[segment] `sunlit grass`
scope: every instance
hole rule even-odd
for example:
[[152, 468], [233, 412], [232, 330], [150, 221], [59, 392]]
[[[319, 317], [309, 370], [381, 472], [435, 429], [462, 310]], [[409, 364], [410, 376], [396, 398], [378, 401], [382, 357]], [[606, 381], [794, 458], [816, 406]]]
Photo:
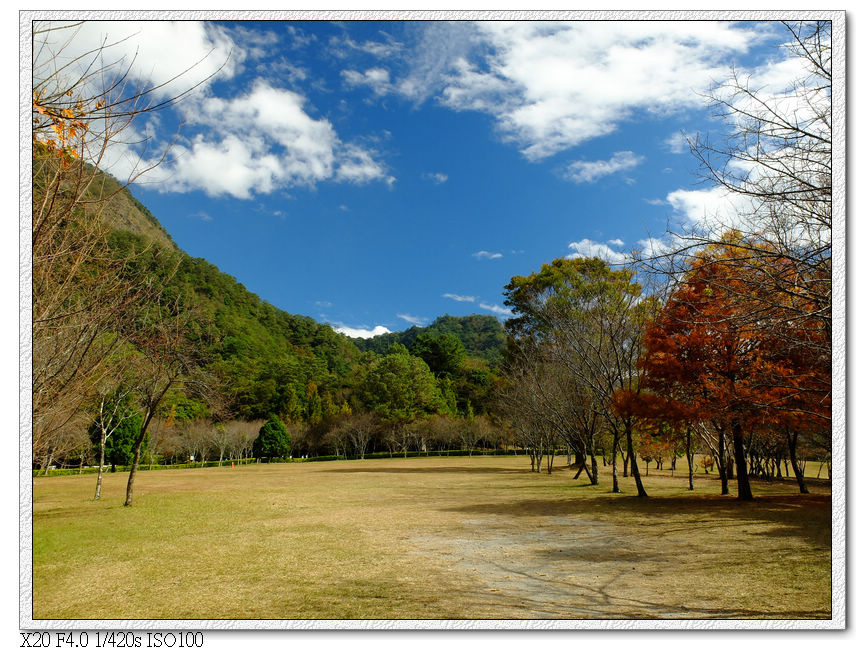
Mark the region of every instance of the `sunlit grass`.
[[830, 616], [830, 509], [828, 483], [813, 482], [811, 495], [799, 495], [793, 481], [755, 482], [756, 503], [744, 503], [719, 495], [718, 480], [698, 475], [695, 492], [688, 492], [685, 473], [651, 472], [645, 480], [650, 499], [637, 499], [631, 479], [620, 478], [624, 494], [612, 494], [607, 473], [598, 487], [562, 468], [550, 475], [529, 473], [526, 457], [460, 457], [374, 460], [216, 468], [139, 473], [134, 507], [122, 507], [126, 474], [106, 475], [102, 501], [92, 502], [93, 476], [34, 478], [34, 618], [350, 619], [405, 618], [814, 617]]

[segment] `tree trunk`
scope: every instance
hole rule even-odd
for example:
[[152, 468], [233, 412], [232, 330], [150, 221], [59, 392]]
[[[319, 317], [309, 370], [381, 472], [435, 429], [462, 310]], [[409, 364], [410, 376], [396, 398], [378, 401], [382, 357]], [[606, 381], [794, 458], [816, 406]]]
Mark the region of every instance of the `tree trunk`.
[[694, 458], [691, 451], [691, 431], [689, 427], [686, 434], [686, 455], [688, 463], [689, 492], [694, 490], [693, 479], [693, 472]]
[[729, 494], [729, 488], [727, 474], [727, 469], [724, 434], [723, 429], [720, 429], [718, 439], [718, 469], [721, 482], [721, 494], [725, 495]]
[[104, 431], [103, 431], [100, 437], [100, 455], [97, 476], [97, 480], [94, 498], [94, 500], [99, 500], [101, 496], [102, 481], [103, 475], [103, 469], [105, 454], [106, 437]]
[[[149, 424], [154, 414], [154, 409], [149, 407], [140, 431], [135, 443], [133, 459], [133, 463], [130, 469], [130, 473], [127, 484], [126, 498], [123, 506], [132, 506], [134, 481], [136, 476], [142, 448], [143, 442], [146, 437]], [[162, 392], [160, 398], [168, 391], [168, 386]]]
[[745, 456], [745, 449], [744, 438], [740, 422], [735, 419], [732, 425], [732, 429], [734, 448], [734, 455], [736, 467], [736, 472], [738, 495], [738, 500], [746, 501], [750, 501], [754, 500], [751, 490], [747, 467], [747, 460]]
[[623, 477], [627, 479], [629, 475], [628, 458], [624, 450], [623, 451], [620, 444], [618, 448], [622, 458], [623, 470]]
[[127, 484], [126, 498], [123, 506], [132, 506], [134, 481], [136, 476], [140, 454], [141, 444], [143, 440], [142, 436], [136, 444], [133, 459], [133, 463], [130, 469], [130, 473]]
[[628, 449], [628, 454], [631, 460], [631, 472], [633, 476], [638, 493], [637, 496], [643, 498], [649, 496], [645, 490], [640, 476], [635, 454], [633, 448], [633, 443], [630, 423], [626, 427], [626, 441]]
[[800, 470], [796, 455], [796, 448], [798, 437], [798, 431], [791, 435], [790, 427], [785, 427], [786, 438], [791, 462], [799, 488], [801, 494], [808, 494], [809, 492], [805, 484], [803, 472]]

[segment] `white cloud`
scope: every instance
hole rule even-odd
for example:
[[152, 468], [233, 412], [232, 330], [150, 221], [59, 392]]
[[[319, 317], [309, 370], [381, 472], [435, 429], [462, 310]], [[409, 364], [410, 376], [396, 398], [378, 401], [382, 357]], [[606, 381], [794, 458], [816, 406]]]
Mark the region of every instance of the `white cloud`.
[[420, 326], [426, 323], [428, 319], [407, 314], [396, 314], [398, 318], [404, 320], [410, 324]]
[[670, 252], [675, 249], [670, 241], [658, 238], [650, 237], [648, 238], [639, 240], [638, 243], [640, 247], [639, 253], [642, 258], [649, 258]]
[[670, 152], [676, 154], [680, 154], [688, 152], [690, 150], [690, 146], [689, 142], [693, 142], [696, 137], [696, 133], [684, 133], [680, 131], [670, 135], [664, 142]]
[[[117, 74], [128, 69], [128, 78], [153, 91], [146, 98], [158, 103], [203, 82], [197, 90], [175, 105], [184, 126], [166, 161], [137, 180], [157, 183], [160, 191], [183, 192], [201, 190], [212, 196], [228, 195], [243, 199], [296, 185], [312, 186], [323, 181], [362, 183], [380, 181], [390, 185], [395, 181], [375, 151], [341, 139], [328, 119], [311, 117], [304, 95], [275, 86], [261, 78], [254, 80], [245, 92], [227, 98], [214, 95], [213, 79], [228, 79], [239, 72], [245, 61], [261, 56], [263, 51], [251, 44], [250, 31], [242, 28], [230, 30], [213, 23], [190, 21], [111, 21], [85, 21], [74, 33], [74, 37], [54, 62], [48, 56], [60, 46], [56, 39], [68, 39], [72, 30], [48, 32], [51, 42], [36, 50], [37, 76], [43, 63], [46, 75], [54, 68], [97, 47], [105, 39], [109, 44], [103, 58]], [[156, 163], [168, 144], [155, 138], [157, 114], [143, 114], [142, 119], [128, 128], [109, 150], [99, 165], [122, 180]], [[268, 43], [274, 42], [274, 32], [264, 32]]]
[[468, 296], [450, 293], [446, 293], [441, 296], [446, 298], [460, 302], [475, 302], [478, 297], [472, 296]]
[[570, 259], [598, 257], [610, 264], [624, 264], [632, 261], [632, 252], [644, 258], [662, 254], [672, 250], [671, 242], [667, 239], [649, 237], [644, 239], [638, 240], [636, 250], [632, 249], [627, 253], [620, 250], [614, 250], [611, 245], [619, 249], [625, 246], [625, 242], [619, 238], [610, 240], [606, 244], [588, 239], [584, 239], [569, 244], [569, 248], [575, 252], [565, 257]]
[[608, 160], [586, 161], [575, 161], [569, 164], [564, 173], [565, 178], [575, 183], [592, 183], [603, 177], [636, 167], [644, 158], [629, 151], [621, 151], [616, 153]]
[[287, 34], [290, 36], [290, 47], [293, 49], [300, 49], [317, 41], [318, 39], [315, 34], [308, 34], [299, 28], [292, 25], [281, 25], [281, 27], [285, 29]]
[[479, 307], [483, 309], [491, 312], [499, 316], [505, 316], [509, 317], [513, 316], [513, 312], [511, 310], [501, 306], [487, 303], [483, 301], [479, 303]]
[[566, 256], [567, 259], [586, 258], [597, 257], [612, 264], [621, 264], [628, 261], [628, 255], [620, 251], [613, 250], [611, 247], [603, 243], [584, 238], [578, 242], [572, 242], [567, 247], [575, 252]]
[[407, 72], [394, 82], [394, 90], [401, 96], [418, 104], [442, 91], [448, 83], [448, 78], [455, 69], [455, 63], [468, 54], [471, 49], [477, 45], [477, 28], [470, 22], [438, 22], [433, 21], [425, 23], [408, 23], [417, 39], [417, 43], [406, 55]]
[[504, 257], [501, 253], [494, 253], [483, 250], [476, 252], [471, 255], [477, 259], [496, 259]]
[[466, 53], [451, 62], [441, 100], [453, 109], [481, 111], [492, 115], [505, 139], [517, 143], [526, 157], [534, 161], [615, 131], [620, 123], [631, 118], [637, 111], [664, 114], [701, 105], [703, 100], [697, 93], [708, 88], [713, 80], [725, 76], [729, 54], [746, 52], [768, 28], [757, 24], [701, 21], [579, 22], [490, 22], [475, 23], [475, 56]]
[[392, 39], [389, 34], [382, 33], [388, 40], [388, 42], [375, 41], [369, 40], [360, 43], [355, 41], [347, 35], [340, 37], [332, 37], [329, 43], [332, 49], [332, 53], [341, 58], [347, 58], [350, 54], [350, 50], [360, 51], [378, 58], [384, 58], [391, 57], [402, 49], [402, 44]]
[[656, 206], [666, 205], [667, 201], [663, 199], [659, 199], [655, 198], [656, 199], [643, 199], [645, 202], [651, 205]]
[[443, 173], [426, 173], [421, 176], [425, 179], [430, 180], [436, 184], [441, 184], [445, 183], [448, 179], [448, 175]]
[[384, 334], [390, 333], [390, 330], [383, 326], [376, 326], [371, 329], [363, 328], [355, 328], [344, 325], [340, 323], [330, 323], [331, 327], [338, 332], [352, 338], [363, 338], [365, 339]]
[[709, 189], [701, 190], [677, 190], [667, 195], [667, 201], [673, 208], [677, 215], [684, 218], [686, 227], [697, 227], [706, 232], [714, 232], [719, 233], [731, 228], [745, 226], [742, 215], [754, 210], [750, 199], [744, 195], [734, 194], [719, 185]]
[[340, 160], [336, 175], [336, 180], [342, 180], [357, 184], [362, 184], [378, 180], [384, 181], [387, 185], [392, 186], [396, 179], [391, 175], [387, 174], [385, 167], [373, 158], [374, 152], [363, 149], [356, 145], [347, 145], [339, 155]]
[[[79, 74], [96, 61], [90, 72], [106, 66], [109, 74], [118, 75], [128, 71], [127, 78], [130, 82], [142, 84], [140, 89], [151, 88], [150, 99], [164, 100], [184, 92], [196, 84], [204, 82], [212, 75], [221, 78], [231, 77], [245, 57], [245, 52], [233, 50], [235, 44], [224, 29], [213, 23], [190, 21], [84, 21], [74, 28], [42, 32], [36, 39], [34, 45], [34, 72], [36, 77], [51, 73], [54, 66], [70, 65], [66, 71], [70, 76]], [[64, 21], [52, 22], [52, 25], [73, 24]], [[104, 44], [105, 48], [94, 57], [93, 53]]]
[[332, 180], [360, 184], [380, 180], [390, 185], [395, 180], [375, 157], [376, 153], [355, 144], [342, 142], [328, 119], [313, 119], [305, 110], [305, 97], [293, 91], [274, 87], [259, 79], [248, 93], [229, 99], [209, 97], [184, 104], [183, 109], [187, 122], [201, 131], [192, 138], [175, 146], [172, 160], [155, 170], [150, 176], [163, 181], [160, 190], [181, 192], [200, 189], [213, 196], [227, 194], [244, 200], [254, 193], [267, 193], [294, 185], [311, 186], [323, 181]]
[[341, 73], [345, 82], [351, 87], [368, 86], [378, 96], [384, 95], [391, 91], [390, 74], [388, 70], [381, 68], [370, 68], [363, 73], [353, 70], [343, 70]]

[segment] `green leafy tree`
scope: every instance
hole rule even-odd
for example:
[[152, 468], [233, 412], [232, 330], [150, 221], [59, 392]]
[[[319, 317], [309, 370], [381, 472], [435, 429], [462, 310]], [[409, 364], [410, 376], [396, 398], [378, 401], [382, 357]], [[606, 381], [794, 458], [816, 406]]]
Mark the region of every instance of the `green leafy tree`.
[[367, 407], [379, 414], [385, 421], [406, 423], [415, 419], [419, 414], [435, 412], [441, 406], [441, 399], [434, 377], [426, 363], [420, 358], [410, 355], [402, 344], [393, 344], [388, 355], [375, 361], [359, 388], [360, 397]]
[[297, 422], [302, 420], [303, 416], [303, 407], [299, 398], [295, 390], [292, 386], [288, 386], [285, 391], [283, 399], [282, 418], [288, 422]]
[[457, 335], [452, 333], [440, 333], [424, 332], [418, 336], [411, 347], [411, 353], [415, 356], [422, 358], [436, 377], [455, 377], [459, 372], [463, 361], [466, 357], [465, 347]]
[[291, 438], [286, 427], [277, 417], [272, 415], [261, 428], [257, 437], [253, 444], [252, 452], [254, 457], [269, 460], [275, 458], [285, 458], [291, 453]]
[[313, 382], [309, 382], [306, 387], [306, 417], [308, 422], [313, 425], [317, 424], [322, 421], [323, 415], [323, 402], [318, 390], [317, 385]]
[[[603, 259], [558, 259], [542, 266], [541, 271], [525, 277], [515, 276], [505, 288], [505, 304], [513, 309], [515, 316], [505, 323], [513, 342], [513, 356], [523, 363], [513, 363], [512, 373], [514, 381], [520, 381], [520, 372], [531, 369], [530, 376], [544, 377], [549, 369], [557, 369], [574, 389], [569, 400], [553, 399], [546, 387], [556, 388], [565, 381], [535, 382], [536, 394], [545, 410], [556, 416], [548, 422], [560, 421], [558, 408], [549, 408], [556, 403], [567, 405], [586, 403], [583, 414], [573, 413], [574, 430], [587, 427], [576, 447], [592, 452], [593, 443], [587, 425], [593, 422], [596, 413], [614, 433], [614, 447], [621, 435], [626, 443], [631, 471], [640, 497], [646, 496], [637, 465], [633, 436], [634, 417], [611, 408], [612, 397], [620, 390], [639, 391], [639, 374], [635, 365], [641, 354], [643, 325], [656, 306], [656, 300], [644, 295], [633, 271], [628, 269], [613, 270]], [[614, 492], [618, 491], [616, 468], [613, 466]]]

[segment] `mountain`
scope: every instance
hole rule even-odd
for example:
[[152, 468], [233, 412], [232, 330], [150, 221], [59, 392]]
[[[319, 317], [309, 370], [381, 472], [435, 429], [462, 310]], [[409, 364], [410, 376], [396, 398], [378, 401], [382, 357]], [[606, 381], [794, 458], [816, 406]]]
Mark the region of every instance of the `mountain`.
[[[116, 254], [148, 266], [157, 249], [172, 256], [173, 262], [151, 266], [163, 288], [163, 296], [188, 295], [197, 317], [211, 333], [209, 349], [204, 350], [209, 369], [229, 393], [234, 413], [245, 419], [266, 418], [270, 413], [303, 415], [307, 395], [312, 393], [336, 403], [362, 355], [349, 338], [308, 317], [288, 313], [263, 300], [230, 275], [224, 273], [205, 259], [192, 257], [179, 249], [155, 217], [125, 189], [111, 179], [105, 179], [104, 190], [112, 195], [102, 213], [103, 220], [114, 229], [108, 241]], [[206, 416], [208, 407], [191, 397], [177, 394], [169, 405], [178, 417]]]
[[[227, 389], [235, 414], [245, 419], [264, 418], [273, 413], [287, 417], [306, 418], [309, 400], [338, 405], [350, 397], [355, 384], [373, 355], [383, 355], [394, 342], [410, 347], [421, 333], [457, 335], [470, 359], [486, 361], [492, 369], [500, 362], [506, 339], [504, 328], [496, 318], [484, 315], [442, 316], [426, 327], [417, 327], [368, 339], [351, 339], [308, 317], [288, 313], [271, 305], [205, 259], [191, 257], [179, 249], [155, 217], [126, 190], [109, 185], [115, 181], [107, 180], [105, 188], [114, 193], [103, 216], [114, 229], [110, 242], [120, 255], [157, 248], [170, 251], [175, 257], [176, 271], [163, 279], [166, 293], [190, 295], [202, 321], [213, 332], [211, 348], [205, 351], [209, 361], [208, 367]], [[179, 393], [170, 405], [176, 416], [192, 417], [207, 415], [207, 406]], [[470, 364], [465, 369], [475, 383], [489, 384], [488, 371]], [[473, 403], [480, 405], [481, 397], [473, 395]], [[458, 396], [457, 402], [465, 404], [466, 396]]]
[[392, 344], [399, 343], [410, 349], [415, 340], [422, 334], [426, 332], [433, 334], [454, 334], [460, 339], [469, 357], [486, 360], [493, 368], [500, 363], [507, 338], [504, 328], [497, 318], [487, 315], [475, 314], [461, 317], [446, 315], [437, 318], [431, 325], [423, 327], [414, 326], [404, 331], [384, 334], [366, 339], [352, 338], [353, 343], [361, 350], [384, 354]]

